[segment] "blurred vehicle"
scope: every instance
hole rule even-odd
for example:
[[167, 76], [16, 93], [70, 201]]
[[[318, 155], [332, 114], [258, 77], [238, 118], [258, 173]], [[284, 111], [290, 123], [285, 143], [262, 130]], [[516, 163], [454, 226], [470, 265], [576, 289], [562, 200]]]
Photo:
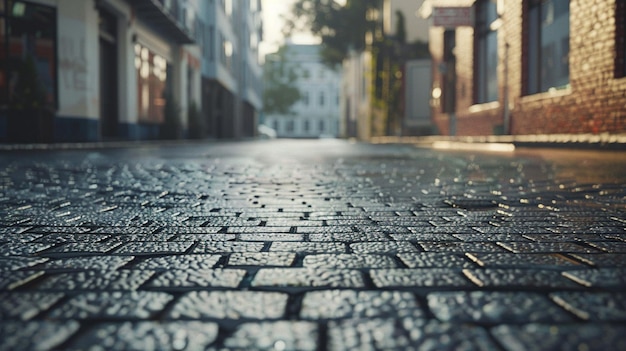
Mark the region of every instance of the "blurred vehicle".
[[277, 133], [274, 129], [262, 124], [257, 127], [257, 129], [258, 137], [262, 139], [276, 139], [277, 135]]

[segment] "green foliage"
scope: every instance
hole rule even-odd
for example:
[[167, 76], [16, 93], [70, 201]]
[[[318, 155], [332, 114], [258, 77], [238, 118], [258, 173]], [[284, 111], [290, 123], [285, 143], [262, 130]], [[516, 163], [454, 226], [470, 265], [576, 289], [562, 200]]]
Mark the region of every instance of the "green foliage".
[[268, 55], [264, 67], [264, 90], [263, 94], [264, 112], [267, 114], [277, 114], [286, 115], [291, 113], [291, 108], [301, 97], [300, 91], [296, 87], [295, 83], [298, 78], [296, 71], [296, 67], [288, 63], [287, 53], [287, 47], [283, 46], [274, 54]]
[[308, 31], [322, 39], [323, 49], [321, 53], [322, 59], [329, 67], [334, 67], [346, 57], [350, 49], [359, 51], [365, 48], [366, 44], [365, 39], [366, 33], [375, 27], [375, 18], [368, 16], [368, 12], [378, 8], [382, 0], [347, 0], [343, 6], [332, 0], [297, 0], [293, 5], [291, 18], [287, 18], [286, 34], [299, 31]]

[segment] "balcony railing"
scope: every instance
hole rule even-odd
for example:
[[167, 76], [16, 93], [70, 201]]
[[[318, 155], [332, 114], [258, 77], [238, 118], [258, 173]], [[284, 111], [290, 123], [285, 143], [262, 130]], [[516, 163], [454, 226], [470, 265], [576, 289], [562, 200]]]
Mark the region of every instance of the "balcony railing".
[[184, 6], [181, 0], [132, 0], [128, 2], [133, 5], [138, 17], [155, 27], [161, 29], [165, 35], [169, 35], [177, 42], [181, 44], [188, 44], [195, 43], [195, 35], [196, 25], [195, 21], [197, 9], [192, 6], [193, 2], [187, 1]]

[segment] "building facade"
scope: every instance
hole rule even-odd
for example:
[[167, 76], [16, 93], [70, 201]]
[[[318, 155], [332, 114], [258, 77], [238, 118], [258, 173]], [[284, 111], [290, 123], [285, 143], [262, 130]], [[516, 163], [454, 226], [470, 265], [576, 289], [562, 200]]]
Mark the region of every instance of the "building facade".
[[262, 91], [261, 80], [262, 72], [258, 49], [262, 37], [261, 0], [205, 0], [200, 2], [198, 19], [202, 34], [199, 40], [202, 51], [202, 81], [201, 85], [202, 103], [202, 114], [205, 121], [205, 135], [221, 138], [248, 137], [255, 135], [258, 116], [262, 106]]
[[[471, 8], [474, 15], [473, 25], [447, 28], [443, 26], [431, 27], [429, 42], [433, 60], [432, 113], [440, 133], [464, 135], [584, 133], [626, 133], [626, 3], [618, 0], [597, 0], [590, 2], [578, 0], [532, 0], [516, 1], [510, 0], [490, 1], [432, 0], [427, 3], [430, 8], [455, 6]], [[426, 16], [432, 12], [423, 9]]]
[[[197, 0], [40, 0], [18, 1], [1, 0], [0, 5], [1, 30], [0, 44], [0, 142], [75, 142], [120, 139], [146, 139], [159, 137], [165, 124], [172, 120], [178, 134], [184, 135], [187, 127], [186, 110], [189, 100], [199, 101], [200, 62], [199, 49], [195, 44]], [[174, 116], [168, 115], [166, 105], [174, 103], [179, 106], [181, 113]]]
[[297, 75], [294, 85], [300, 92], [301, 99], [292, 106], [291, 113], [287, 114], [266, 114], [264, 123], [275, 130], [278, 137], [293, 138], [304, 138], [337, 137], [339, 133], [341, 68], [334, 70], [322, 63], [319, 53], [320, 45], [306, 45], [286, 44], [285, 65], [294, 69]]

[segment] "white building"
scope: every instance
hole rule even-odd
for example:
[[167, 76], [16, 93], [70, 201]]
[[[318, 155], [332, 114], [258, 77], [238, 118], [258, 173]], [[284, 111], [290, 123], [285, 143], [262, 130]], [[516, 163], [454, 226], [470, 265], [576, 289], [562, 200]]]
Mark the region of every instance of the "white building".
[[[189, 100], [199, 101], [200, 64], [199, 51], [195, 44], [196, 28], [194, 15], [197, 11], [198, 0], [32, 0], [4, 2], [0, 9], [1, 41], [11, 43], [8, 64], [1, 67], [0, 75], [11, 79], [0, 79], [0, 140], [13, 142], [90, 141], [113, 139], [136, 139], [157, 138], [164, 121], [165, 91], [169, 91], [181, 108], [182, 134], [187, 127], [186, 108]], [[26, 96], [24, 91], [38, 91], [37, 96]]]
[[202, 51], [202, 111], [206, 121], [206, 134], [215, 137], [244, 137], [254, 136], [259, 112], [262, 107], [261, 79], [262, 73], [259, 57], [258, 48], [262, 36], [261, 0], [204, 0], [199, 3], [198, 24], [201, 34], [199, 40]]
[[320, 45], [305, 45], [287, 44], [286, 55], [287, 65], [295, 68], [298, 76], [295, 84], [301, 95], [301, 100], [292, 106], [292, 114], [282, 115], [271, 114], [265, 115], [265, 124], [277, 131], [278, 137], [301, 138], [335, 137], [339, 135], [340, 99], [341, 69], [333, 70], [322, 63], [319, 53]]

